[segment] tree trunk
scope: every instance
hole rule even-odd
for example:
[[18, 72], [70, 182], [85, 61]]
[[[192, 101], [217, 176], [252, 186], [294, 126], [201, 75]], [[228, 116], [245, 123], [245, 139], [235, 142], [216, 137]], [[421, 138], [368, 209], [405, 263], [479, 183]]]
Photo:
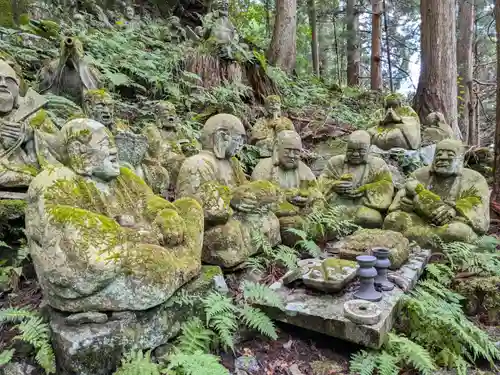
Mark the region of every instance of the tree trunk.
[[309, 15], [309, 20], [311, 31], [312, 36], [311, 37], [311, 48], [313, 67], [313, 72], [317, 77], [320, 74], [319, 69], [319, 62], [318, 39], [318, 33], [317, 24], [316, 7], [315, 0], [308, 0]]
[[496, 118], [495, 141], [494, 173], [493, 188], [491, 199], [494, 208], [496, 203], [500, 201], [500, 90], [497, 89], [500, 88], [500, 1], [496, 1], [494, 8], [496, 27], [496, 48], [497, 66], [496, 70], [497, 72], [496, 109]]
[[290, 74], [292, 73], [295, 67], [296, 59], [296, 42], [297, 4], [296, 0], [276, 0], [276, 13], [273, 33], [271, 43], [267, 55], [268, 59], [271, 64], [279, 67], [284, 71]]
[[382, 86], [381, 57], [381, 15], [383, 6], [382, 5], [382, 0], [372, 0], [372, 39], [371, 62], [371, 90], [382, 90]]
[[459, 0], [458, 15], [457, 57], [458, 81], [458, 125], [462, 133], [464, 141], [467, 141], [470, 145], [474, 145], [478, 144], [477, 133], [475, 130], [473, 95], [473, 50], [474, 24], [474, 6], [475, 0]]
[[329, 46], [328, 44], [329, 40], [327, 36], [328, 26], [328, 15], [325, 11], [324, 14], [319, 21], [319, 28], [318, 32], [319, 38], [318, 42], [319, 48], [319, 64], [320, 74], [324, 79], [328, 75], [329, 71], [329, 58], [328, 54]]
[[456, 43], [455, 0], [421, 0], [421, 69], [415, 101], [415, 108], [422, 121], [431, 112], [437, 111], [442, 112], [458, 138], [462, 139], [457, 120], [458, 115], [457, 108], [457, 70]]
[[356, 0], [347, 0], [346, 9], [346, 19], [347, 39], [346, 43], [347, 55], [347, 84], [350, 86], [355, 86], [359, 85], [360, 63], [359, 36], [359, 13], [355, 6]]
[[388, 30], [388, 14], [386, 0], [383, 0], [384, 22], [385, 41], [386, 47], [386, 52], [388, 68], [389, 80], [389, 84], [391, 93], [394, 92], [394, 88], [392, 72], [391, 54], [390, 51], [389, 33]]

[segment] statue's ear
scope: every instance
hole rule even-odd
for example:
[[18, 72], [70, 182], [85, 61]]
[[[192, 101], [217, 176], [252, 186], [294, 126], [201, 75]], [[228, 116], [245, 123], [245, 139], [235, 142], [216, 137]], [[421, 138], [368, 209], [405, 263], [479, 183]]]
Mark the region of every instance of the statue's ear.
[[214, 152], [217, 158], [222, 159], [226, 158], [226, 151], [229, 146], [230, 142], [230, 134], [224, 129], [218, 129], [213, 135]]

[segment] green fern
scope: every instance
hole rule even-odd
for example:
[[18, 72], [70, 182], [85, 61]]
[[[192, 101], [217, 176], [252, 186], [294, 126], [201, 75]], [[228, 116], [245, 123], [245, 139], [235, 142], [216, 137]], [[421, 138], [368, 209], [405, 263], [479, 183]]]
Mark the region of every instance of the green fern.
[[204, 310], [205, 308], [206, 322], [207, 326], [216, 332], [224, 348], [229, 348], [234, 351], [234, 334], [238, 326], [236, 312], [237, 314], [237, 309], [232, 299], [217, 292], [213, 292], [203, 300]]
[[1, 352], [0, 353], [0, 366], [3, 366], [7, 364], [12, 360], [15, 350], [13, 349], [8, 349], [10, 350], [5, 350]]
[[248, 305], [244, 305], [239, 310], [242, 319], [246, 326], [253, 329], [257, 330], [260, 334], [264, 335], [274, 340], [277, 340], [278, 336], [274, 325], [272, 321], [267, 315], [257, 308]]
[[[179, 353], [169, 356], [169, 363], [166, 369], [168, 371], [172, 374], [181, 375], [229, 375], [229, 371], [220, 364], [218, 358], [212, 355], [200, 351], [192, 354]], [[138, 373], [133, 375], [139, 375]]]
[[307, 252], [310, 256], [314, 257], [318, 257], [321, 253], [321, 249], [315, 242], [315, 241], [309, 238], [309, 234], [304, 230], [293, 228], [288, 228], [287, 231], [301, 238], [301, 239], [296, 242], [295, 246], [300, 248]]
[[265, 285], [249, 281], [244, 281], [242, 285], [244, 300], [249, 303], [265, 304], [271, 306], [280, 308], [284, 308], [284, 305], [282, 299], [276, 292]]
[[369, 352], [362, 350], [351, 356], [350, 367], [350, 372], [354, 374], [361, 375], [372, 375], [378, 366], [376, 361], [377, 355], [375, 352]]
[[126, 354], [123, 359], [120, 368], [112, 375], [161, 375], [162, 373], [159, 365], [152, 362], [151, 359], [151, 354], [149, 351], [144, 353], [140, 350], [132, 351]]
[[197, 318], [194, 318], [184, 323], [181, 327], [181, 334], [177, 340], [176, 346], [183, 354], [192, 354], [199, 351], [208, 352], [210, 349], [211, 344], [214, 338], [214, 332], [206, 328], [201, 320]]

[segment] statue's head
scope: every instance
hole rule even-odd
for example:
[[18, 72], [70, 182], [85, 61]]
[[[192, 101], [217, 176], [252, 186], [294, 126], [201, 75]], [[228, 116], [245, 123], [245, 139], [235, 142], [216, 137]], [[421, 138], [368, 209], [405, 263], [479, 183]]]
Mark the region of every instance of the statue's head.
[[463, 167], [464, 159], [464, 147], [461, 141], [452, 139], [446, 139], [437, 143], [433, 162], [431, 166], [432, 173], [446, 177], [460, 174]]
[[133, 19], [135, 15], [135, 11], [133, 7], [129, 5], [130, 6], [126, 6], [125, 9], [124, 15], [127, 20], [131, 20]]
[[159, 101], [155, 106], [154, 110], [155, 112], [156, 122], [159, 128], [166, 129], [173, 129], [177, 126], [179, 122], [179, 118], [176, 113], [176, 108], [171, 102], [167, 101]]
[[82, 42], [78, 38], [69, 36], [64, 38], [61, 42], [61, 51], [60, 56], [61, 62], [67, 65], [74, 69], [78, 69], [75, 65], [77, 61], [81, 60], [84, 56], [84, 51]]
[[175, 16], [172, 16], [168, 18], [168, 22], [173, 26], [180, 27], [180, 21], [179, 17]]
[[158, 128], [153, 124], [147, 124], [142, 130], [142, 134], [147, 137], [148, 143], [148, 150], [150, 155], [157, 155], [161, 151], [162, 137], [160, 132]]
[[20, 80], [15, 71], [6, 61], [0, 59], [0, 114], [7, 114], [13, 111], [17, 107], [18, 103], [19, 96], [20, 90]]
[[241, 121], [236, 116], [229, 114], [218, 114], [209, 118], [204, 125], [201, 136], [201, 141], [203, 149], [209, 150], [213, 151], [217, 158], [222, 159], [228, 159], [237, 154], [241, 149], [245, 142], [246, 135], [244, 127]]
[[80, 175], [98, 179], [102, 181], [110, 181], [120, 175], [120, 169], [117, 156], [117, 151], [114, 139], [111, 133], [103, 124], [91, 119], [74, 119], [65, 124], [60, 131], [62, 150], [62, 155], [65, 160], [66, 165]]
[[269, 114], [280, 113], [281, 113], [281, 100], [279, 96], [277, 95], [270, 95], [265, 98], [265, 107]]
[[384, 109], [386, 110], [390, 108], [394, 109], [394, 110], [402, 106], [402, 98], [400, 94], [395, 93], [387, 95], [384, 99]]
[[85, 114], [90, 118], [104, 125], [109, 129], [112, 127], [114, 120], [114, 101], [110, 94], [103, 90], [94, 89], [96, 90], [88, 90], [84, 92], [83, 99], [83, 109]]
[[439, 127], [439, 124], [442, 123], [446, 124], [446, 122], [445, 118], [443, 114], [439, 112], [433, 112], [428, 115], [427, 115], [425, 119], [424, 124], [426, 127]]
[[277, 134], [276, 142], [276, 146], [277, 160], [279, 164], [283, 169], [288, 170], [295, 169], [298, 167], [302, 150], [302, 144], [301, 139], [298, 133], [294, 131], [288, 130], [284, 130]]
[[357, 130], [350, 134], [347, 144], [346, 157], [347, 163], [355, 165], [366, 163], [368, 159], [370, 144], [371, 146], [371, 138], [369, 133], [365, 131], [361, 130]]

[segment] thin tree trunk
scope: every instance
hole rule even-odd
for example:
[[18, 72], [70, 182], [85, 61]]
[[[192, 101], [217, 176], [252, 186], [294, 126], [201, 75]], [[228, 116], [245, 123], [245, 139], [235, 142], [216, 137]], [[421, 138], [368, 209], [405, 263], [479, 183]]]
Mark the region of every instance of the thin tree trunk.
[[443, 113], [447, 121], [451, 126], [458, 138], [463, 139], [457, 122], [457, 86], [456, 43], [455, 0], [421, 0], [421, 69], [417, 91], [415, 98], [415, 108], [422, 122], [428, 114], [435, 111]]
[[325, 14], [320, 17], [318, 36], [319, 36], [318, 40], [319, 50], [319, 62], [320, 76], [324, 78], [329, 72], [328, 46], [327, 28], [328, 24], [328, 20], [326, 12], [322, 12]]
[[271, 31], [271, 19], [270, 21], [271, 7], [270, 0], [265, 0], [266, 19], [266, 29], [267, 35], [269, 35]]
[[309, 20], [311, 31], [311, 48], [313, 67], [313, 72], [317, 77], [320, 74], [319, 69], [319, 61], [318, 40], [316, 8], [315, 0], [308, 0], [309, 16]]
[[382, 4], [382, 0], [372, 0], [372, 41], [371, 64], [371, 90], [382, 90], [382, 86], [381, 57], [381, 22]]
[[473, 91], [473, 48], [474, 26], [474, 6], [475, 0], [459, 0], [458, 15], [457, 57], [458, 81], [458, 125], [462, 133], [464, 140], [473, 145], [478, 144], [477, 133], [475, 130], [474, 107], [472, 101]]
[[337, 33], [337, 28], [335, 15], [333, 19], [334, 39], [334, 45], [336, 56], [336, 62], [337, 80], [337, 84], [341, 85], [341, 64], [339, 52], [338, 38]]
[[493, 189], [491, 197], [491, 200], [493, 204], [500, 201], [500, 90], [497, 89], [500, 88], [500, 1], [496, 1], [494, 8], [496, 27], [496, 45], [497, 69], [496, 67], [497, 75], [496, 106], [496, 118], [495, 141], [495, 149], [493, 185]]
[[350, 86], [354, 86], [359, 85], [360, 65], [359, 35], [359, 13], [355, 6], [356, 0], [347, 0], [346, 9], [346, 17], [347, 39], [346, 43], [347, 55], [347, 84]]
[[276, 13], [273, 33], [271, 43], [267, 53], [268, 59], [271, 64], [279, 67], [284, 71], [290, 74], [292, 73], [295, 67], [296, 59], [296, 37], [297, 15], [297, 4], [296, 0], [276, 0]]
[[386, 47], [386, 53], [387, 57], [388, 69], [390, 88], [391, 93], [394, 92], [394, 88], [392, 72], [392, 67], [391, 58], [390, 47], [388, 29], [388, 22], [387, 20], [388, 16], [387, 11], [386, 0], [383, 0], [384, 20], [385, 39]]

